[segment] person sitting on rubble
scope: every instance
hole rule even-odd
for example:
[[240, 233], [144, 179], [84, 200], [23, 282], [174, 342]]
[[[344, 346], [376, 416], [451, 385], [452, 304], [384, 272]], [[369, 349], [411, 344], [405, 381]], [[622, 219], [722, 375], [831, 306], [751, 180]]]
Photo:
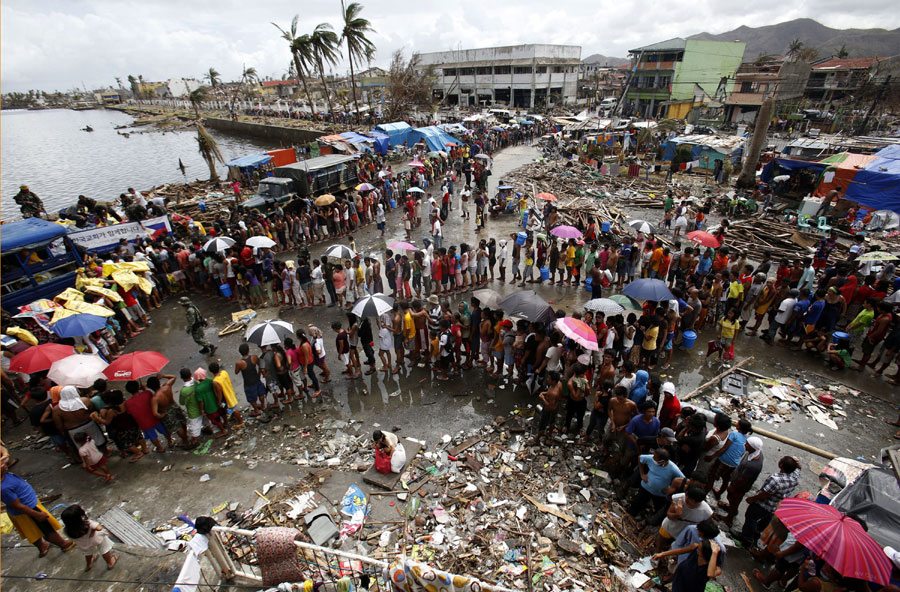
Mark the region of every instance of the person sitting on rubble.
[[373, 434], [374, 448], [376, 453], [375, 466], [376, 470], [384, 474], [395, 473], [400, 473], [403, 469], [406, 463], [407, 459], [405, 448], [394, 433], [390, 432], [385, 433], [380, 430], [376, 430]]

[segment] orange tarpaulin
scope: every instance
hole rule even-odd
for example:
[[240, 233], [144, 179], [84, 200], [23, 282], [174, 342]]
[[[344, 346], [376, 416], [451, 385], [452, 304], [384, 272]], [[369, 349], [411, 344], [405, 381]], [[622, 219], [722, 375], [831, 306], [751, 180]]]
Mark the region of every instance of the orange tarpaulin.
[[813, 195], [819, 197], [825, 196], [831, 190], [841, 186], [839, 193], [842, 197], [858, 171], [863, 169], [867, 164], [876, 158], [876, 156], [845, 152], [831, 156], [819, 162], [829, 166], [822, 174], [821, 180]]
[[265, 153], [273, 157], [272, 161], [275, 167], [280, 167], [297, 162], [295, 150], [292, 148], [287, 148], [285, 149], [281, 149], [268, 151]]

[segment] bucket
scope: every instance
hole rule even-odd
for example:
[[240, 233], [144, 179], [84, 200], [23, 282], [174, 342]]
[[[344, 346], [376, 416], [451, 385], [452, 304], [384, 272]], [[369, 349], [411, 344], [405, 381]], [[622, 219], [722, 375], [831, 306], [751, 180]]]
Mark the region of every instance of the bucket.
[[550, 271], [548, 267], [544, 267], [540, 268], [540, 276], [542, 281], [548, 280], [550, 277]]
[[527, 211], [523, 213], [522, 218], [522, 224], [523, 228], [527, 228], [528, 222], [528, 213]]
[[516, 236], [516, 244], [520, 246], [524, 245], [527, 239], [527, 233], [525, 232], [518, 232]]
[[697, 334], [693, 331], [688, 330], [683, 332], [682, 337], [682, 347], [685, 349], [691, 349], [694, 345], [697, 338]]
[[588, 277], [585, 283], [585, 290], [588, 292], [592, 292], [592, 278]]
[[227, 283], [222, 283], [219, 288], [222, 295], [226, 298], [231, 298], [232, 296], [232, 292], [229, 284]]
[[610, 231], [611, 226], [611, 222], [602, 222], [601, 227], [601, 232], [605, 233]]
[[392, 199], [390, 201], [390, 207], [391, 209], [395, 209], [397, 206], [396, 200]]
[[834, 332], [833, 335], [832, 342], [833, 344], [837, 344], [839, 340], [844, 339], [850, 339], [850, 335], [848, 333], [844, 332]]

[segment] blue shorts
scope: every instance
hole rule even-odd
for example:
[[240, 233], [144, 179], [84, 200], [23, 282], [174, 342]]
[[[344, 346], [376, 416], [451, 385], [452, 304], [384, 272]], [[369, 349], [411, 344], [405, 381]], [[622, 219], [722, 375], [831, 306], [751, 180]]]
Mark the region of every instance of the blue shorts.
[[504, 355], [504, 354], [503, 350], [499, 351], [494, 350], [491, 355], [498, 360], [502, 360]]
[[237, 410], [237, 406], [233, 406], [235, 407], [226, 407], [224, 410], [226, 417], [229, 417], [234, 414]]
[[385, 229], [386, 224], [383, 222], [379, 222], [381, 223], [377, 223], [377, 227], [380, 231], [384, 231]]
[[257, 402], [261, 398], [265, 398], [266, 392], [266, 388], [260, 381], [254, 385], [245, 385], [244, 391], [247, 402], [251, 404]]
[[146, 430], [142, 430], [144, 437], [149, 440], [157, 440], [160, 435], [167, 435], [168, 433], [164, 426], [161, 422], [150, 428]]
[[504, 361], [505, 365], [512, 366], [514, 365], [514, 357], [513, 353], [505, 353], [504, 356]]
[[672, 350], [673, 346], [674, 336], [674, 332], [670, 333], [668, 333], [665, 341], [663, 349], [666, 351]]

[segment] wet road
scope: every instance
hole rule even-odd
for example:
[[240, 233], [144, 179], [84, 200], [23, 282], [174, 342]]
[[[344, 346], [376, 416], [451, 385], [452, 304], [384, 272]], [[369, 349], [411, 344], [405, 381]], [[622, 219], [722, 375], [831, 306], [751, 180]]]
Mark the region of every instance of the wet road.
[[[304, 473], [295, 464], [300, 457], [322, 451], [305, 446], [303, 438], [288, 438], [278, 426], [308, 427], [332, 419], [359, 421], [346, 431], [354, 435], [368, 434], [376, 424], [384, 428], [401, 427], [400, 435], [424, 439], [431, 447], [441, 436], [477, 428], [515, 408], [536, 403], [526, 391], [477, 369], [447, 383], [433, 382], [427, 369], [411, 368], [394, 377], [378, 373], [352, 382], [342, 378], [329, 323], [346, 320], [342, 312], [332, 307], [305, 311], [260, 309], [259, 319], [280, 318], [302, 328], [313, 322], [326, 333], [327, 359], [333, 378], [320, 402], [303, 402], [267, 425], [248, 420], [248, 427], [229, 442], [215, 442], [208, 456], [197, 456], [179, 451], [163, 455], [152, 454], [133, 466], [118, 458], [110, 458], [110, 469], [119, 476], [114, 486], [102, 488], [74, 467], [58, 473], [64, 459], [49, 450], [13, 452], [23, 460], [17, 469], [43, 492], [61, 492], [68, 501], [80, 501], [101, 511], [119, 503], [129, 511], [142, 509], [144, 520], [167, 520], [183, 511], [195, 516], [224, 501], [254, 502], [253, 488], [269, 480], [289, 483]], [[850, 458], [874, 459], [882, 447], [893, 444], [892, 429], [883, 420], [896, 418], [897, 391], [880, 378], [854, 372], [833, 373], [824, 368], [819, 358], [764, 345], [758, 338], [742, 337], [736, 342], [738, 360], [751, 354], [755, 359], [745, 368], [774, 378], [794, 378], [820, 385], [845, 385], [859, 394], [836, 395], [848, 416], [836, 419], [840, 429], [836, 432], [816, 422], [800, 410], [792, 413], [788, 422], [775, 426], [763, 422], [760, 426]], [[174, 375], [183, 366], [193, 369], [209, 363], [186, 333], [183, 310], [173, 298], [153, 313], [154, 325], [130, 343], [128, 350], [160, 350], [172, 360], [164, 370]], [[663, 380], [672, 380], [683, 395], [723, 370], [718, 362], [705, 360], [700, 351], [714, 335], [709, 329], [699, 337], [697, 349], [674, 351], [671, 370], [661, 371]], [[194, 296], [194, 300], [210, 321], [207, 337], [218, 345], [217, 358], [232, 375], [242, 337], [238, 333], [219, 340], [215, 335], [240, 307], [217, 298]], [[827, 461], [766, 438], [764, 475], [772, 471], [783, 454], [798, 455], [803, 465], [802, 489], [816, 491], [816, 474]], [[354, 235], [362, 253], [382, 252], [388, 242], [406, 239], [396, 211], [389, 219], [388, 232], [383, 241], [373, 225]], [[579, 309], [591, 296], [581, 288], [538, 286], [533, 289], [556, 307], [569, 312]], [[491, 188], [509, 171], [535, 158], [535, 150], [523, 146], [510, 148], [496, 156]], [[444, 228], [445, 246], [475, 240], [474, 221], [462, 219], [455, 210]], [[503, 237], [516, 231], [515, 220], [507, 217], [489, 221], [485, 237]], [[356, 476], [340, 472], [327, 484], [329, 497], [335, 499]], [[24, 426], [4, 430], [4, 441], [14, 446], [28, 431]], [[4, 573], [30, 571], [26, 563], [4, 561]], [[517, 290], [514, 286], [497, 282], [489, 286], [504, 295]], [[246, 460], [258, 459], [260, 464], [254, 471], [244, 470]], [[240, 377], [233, 377], [241, 402], [245, 406]], [[213, 480], [204, 484], [197, 481], [202, 472], [211, 472]], [[218, 465], [225, 459], [239, 459], [226, 470]], [[311, 250], [318, 257], [328, 245], [319, 244]], [[20, 549], [15, 557], [31, 557], [31, 553]], [[160, 473], [169, 464], [174, 465], [172, 472]], [[702, 397], [692, 402], [706, 407]], [[413, 236], [421, 245], [421, 232]]]

